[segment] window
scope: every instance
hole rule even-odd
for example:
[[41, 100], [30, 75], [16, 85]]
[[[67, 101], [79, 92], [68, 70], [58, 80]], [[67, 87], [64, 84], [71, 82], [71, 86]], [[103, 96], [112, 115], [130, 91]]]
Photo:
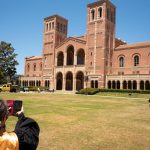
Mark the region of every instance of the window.
[[30, 70], [30, 65], [28, 63], [27, 68], [27, 72], [31, 71]]
[[92, 80], [91, 83], [91, 88], [94, 88], [94, 80]]
[[119, 67], [124, 67], [124, 57], [120, 57], [119, 60]]
[[60, 24], [60, 32], [63, 32], [63, 26], [64, 25]]
[[110, 20], [110, 11], [111, 10], [107, 9], [107, 19]]
[[83, 65], [85, 62], [85, 53], [83, 49], [80, 49], [77, 54], [77, 65]]
[[98, 10], [98, 18], [101, 18], [102, 16], [102, 10], [101, 6]]
[[52, 22], [52, 29], [54, 29], [54, 22]]
[[49, 30], [51, 30], [51, 23], [49, 23]]
[[65, 33], [65, 25], [63, 25], [63, 33]]
[[49, 25], [47, 22], [46, 27], [46, 31], [48, 31]]
[[94, 20], [95, 18], [95, 10], [92, 10], [91, 13], [91, 19]]
[[36, 64], [34, 64], [33, 69], [35, 72], [36, 70]]
[[42, 71], [42, 63], [40, 63], [40, 71]]
[[59, 26], [60, 26], [58, 22], [57, 24], [57, 28], [58, 32], [60, 28]]
[[96, 80], [95, 83], [95, 88], [98, 88], [98, 80]]
[[139, 56], [137, 55], [135, 56], [134, 57], [134, 66], [138, 66], [139, 64]]

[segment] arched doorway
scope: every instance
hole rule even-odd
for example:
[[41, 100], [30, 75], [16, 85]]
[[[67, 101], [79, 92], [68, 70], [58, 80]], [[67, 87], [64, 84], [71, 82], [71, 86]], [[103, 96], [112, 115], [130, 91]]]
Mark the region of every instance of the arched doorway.
[[107, 85], [108, 89], [111, 89], [111, 81], [108, 81]]
[[77, 65], [81, 65], [85, 64], [85, 53], [83, 49], [80, 49], [77, 54]]
[[123, 81], [123, 89], [127, 89], [127, 81]]
[[128, 81], [128, 89], [132, 89], [132, 82], [130, 81]]
[[81, 71], [77, 73], [76, 78], [76, 90], [79, 91], [79, 90], [84, 88], [84, 76], [83, 71], [82, 73]]
[[146, 90], [150, 90], [150, 82], [147, 80], [145, 83], [145, 88]]
[[57, 66], [63, 66], [64, 62], [64, 56], [63, 52], [59, 52], [57, 58]]
[[63, 76], [61, 72], [60, 71], [57, 75], [56, 80], [56, 90], [62, 90], [63, 84]]
[[116, 89], [116, 82], [114, 81], [112, 81], [112, 89]]
[[50, 81], [49, 80], [45, 80], [45, 87], [48, 87], [49, 89], [50, 85]]
[[98, 88], [98, 80], [95, 80], [95, 88]]
[[120, 89], [120, 81], [117, 81], [117, 89]]
[[137, 81], [134, 80], [133, 83], [133, 90], [137, 90]]
[[91, 88], [94, 88], [94, 80], [92, 80], [91, 83]]
[[68, 72], [66, 75], [66, 90], [68, 91], [72, 91], [73, 89], [73, 76], [72, 72]]
[[73, 65], [74, 63], [74, 47], [73, 46], [69, 46], [67, 50], [67, 65]]
[[140, 90], [144, 90], [144, 81], [142, 81], [144, 80], [140, 81]]

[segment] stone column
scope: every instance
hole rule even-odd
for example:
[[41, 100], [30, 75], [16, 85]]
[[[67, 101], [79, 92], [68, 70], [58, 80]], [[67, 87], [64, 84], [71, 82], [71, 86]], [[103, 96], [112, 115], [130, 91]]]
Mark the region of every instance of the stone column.
[[54, 66], [57, 66], [57, 61], [58, 59], [56, 55], [55, 62]]
[[120, 89], [123, 89], [123, 83], [124, 82], [120, 81]]
[[73, 81], [73, 91], [76, 91], [76, 78], [74, 74]]
[[66, 88], [65, 84], [66, 86], [66, 77], [63, 77], [63, 85], [62, 90], [65, 91], [66, 89], [64, 88]]
[[64, 66], [68, 65], [67, 64], [67, 59], [66, 61], [67, 57], [67, 53], [65, 51], [64, 54]]
[[138, 79], [137, 84], [137, 90], [140, 90], [140, 83]]
[[74, 55], [74, 64], [76, 67], [77, 63], [77, 55]]

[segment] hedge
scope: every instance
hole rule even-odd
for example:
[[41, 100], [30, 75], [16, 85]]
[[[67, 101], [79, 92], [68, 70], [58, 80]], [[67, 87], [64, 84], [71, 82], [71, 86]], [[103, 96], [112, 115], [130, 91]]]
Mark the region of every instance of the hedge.
[[117, 93], [115, 92], [122, 93], [133, 93], [146, 94], [150, 94], [150, 90], [134, 90], [120, 89], [105, 89], [91, 88], [84, 88], [86, 89], [82, 89], [79, 91], [75, 93], [78, 94], [82, 94], [93, 95], [100, 92], [110, 92]]
[[82, 94], [89, 95], [93, 95], [99, 92], [99, 89], [95, 88], [84, 88], [86, 89], [82, 89], [79, 91], [75, 93], [78, 94]]
[[146, 94], [150, 94], [150, 90], [134, 90], [120, 89], [99, 89], [100, 92], [113, 92], [126, 93], [133, 93]]

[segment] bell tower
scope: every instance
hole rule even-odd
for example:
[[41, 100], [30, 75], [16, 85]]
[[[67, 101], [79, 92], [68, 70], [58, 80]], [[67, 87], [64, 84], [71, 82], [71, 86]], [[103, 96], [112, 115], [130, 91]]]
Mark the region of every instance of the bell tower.
[[97, 84], [92, 87], [100, 88], [104, 88], [105, 86], [105, 78], [106, 76], [109, 72], [111, 68], [112, 62], [112, 58], [114, 46], [115, 38], [115, 13], [116, 9], [114, 5], [108, 0], [98, 0], [98, 1], [87, 5], [87, 14], [87, 43], [86, 48], [87, 46], [86, 64], [87, 68], [86, 69], [88, 74], [89, 80], [89, 84], [93, 85], [95, 83]]
[[44, 18], [44, 28], [43, 45], [43, 77], [43, 81], [45, 80], [49, 80], [50, 82], [50, 88], [54, 88], [53, 82], [54, 80], [54, 75], [55, 57], [55, 47], [59, 45], [61, 42], [67, 38], [67, 32], [68, 24], [68, 20], [62, 17], [57, 15], [52, 15], [54, 16], [51, 16]]

